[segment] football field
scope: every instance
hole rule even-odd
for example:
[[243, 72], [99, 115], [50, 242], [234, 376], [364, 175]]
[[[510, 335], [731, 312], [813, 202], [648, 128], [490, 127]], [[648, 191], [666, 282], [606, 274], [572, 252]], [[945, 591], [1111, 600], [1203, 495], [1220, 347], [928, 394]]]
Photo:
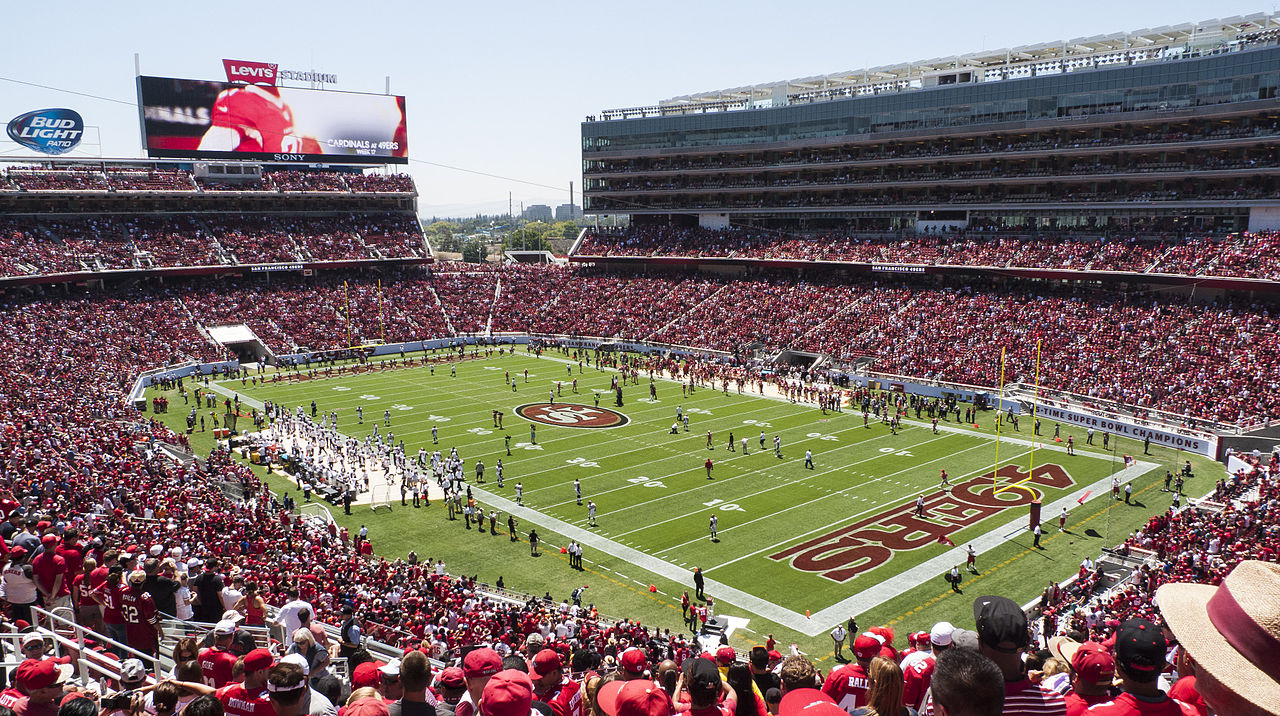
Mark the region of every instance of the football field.
[[[992, 411], [981, 413], [979, 427], [941, 421], [938, 432], [911, 413], [896, 434], [874, 418], [865, 426], [861, 410], [832, 413], [770, 397], [700, 388], [685, 396], [679, 383], [658, 379], [652, 400], [647, 376], [623, 388], [623, 406], [616, 406], [610, 384], [617, 372], [578, 365], [557, 353], [538, 358], [522, 353], [500, 357], [245, 388], [236, 379], [217, 386], [253, 407], [267, 401], [337, 412], [341, 433], [362, 438], [375, 426], [405, 442], [406, 455], [456, 447], [477, 502], [499, 513], [497, 536], [467, 530], [437, 503], [426, 509], [401, 508], [398, 488], [390, 491], [391, 511], [359, 506], [344, 524], [367, 524], [377, 552], [393, 559], [413, 549], [422, 557], [454, 554], [453, 544], [467, 540], [484, 548], [467, 554], [480, 563], [450, 565], [490, 583], [503, 574], [508, 587], [563, 599], [574, 583], [606, 580], [670, 609], [692, 585], [692, 569], [701, 566], [720, 613], [803, 637], [815, 638], [849, 616], [901, 614], [907, 602], [931, 604], [949, 595], [941, 576], [957, 564], [968, 581], [985, 575], [994, 561], [1008, 563], [1010, 551], [1044, 558], [1007, 567], [1028, 599], [1049, 583], [1073, 572], [1079, 558], [1055, 559], [1048, 550], [1033, 550], [1027, 528], [1029, 502], [1041, 500], [1046, 540], [1055, 535], [1062, 506], [1071, 510], [1068, 529], [1084, 514], [1109, 513], [1111, 476], [1151, 483], [1159, 466], [1153, 457], [1126, 467], [1119, 453], [1081, 445], [1073, 457], [1053, 437], [1053, 424], [1046, 421], [1044, 436], [1032, 442], [1030, 419], [994, 440]], [[1090, 538], [1070, 539], [1094, 555], [1156, 509], [1138, 502], [1145, 509], [1097, 524]], [[505, 539], [507, 514], [517, 516], [521, 540], [535, 527], [544, 541], [544, 557], [531, 561], [528, 548]], [[583, 544], [589, 576], [570, 571], [558, 552], [571, 539]], [[963, 569], [969, 544], [979, 554], [973, 574]], [[627, 604], [607, 604], [597, 591], [605, 613], [626, 614]], [[689, 416], [688, 426], [670, 434], [678, 413]], [[475, 483], [475, 461], [485, 464], [485, 483]], [[494, 465], [504, 463], [504, 487], [496, 486]], [[598, 505], [596, 526], [588, 524], [589, 501]], [[718, 519], [716, 541], [709, 533], [711, 515]], [[523, 504], [516, 504], [516, 483], [523, 485]], [[495, 411], [502, 412], [503, 428], [495, 427]], [[951, 487], [939, 487], [944, 468]]]

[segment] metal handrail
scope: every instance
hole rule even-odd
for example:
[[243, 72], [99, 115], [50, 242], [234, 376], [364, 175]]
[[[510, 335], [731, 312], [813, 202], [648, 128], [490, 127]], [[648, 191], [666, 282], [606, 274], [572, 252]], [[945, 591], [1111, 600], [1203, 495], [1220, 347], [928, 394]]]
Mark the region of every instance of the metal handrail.
[[[48, 634], [56, 646], [74, 652], [78, 678], [87, 685], [91, 680], [90, 672], [117, 681], [121, 678], [120, 667], [122, 662], [114, 659], [92, 660], [87, 655], [97, 653], [86, 646], [86, 637], [117, 650], [128, 658], [137, 658], [146, 663], [156, 661], [151, 655], [136, 650], [109, 637], [77, 623], [73, 619], [55, 613], [62, 610], [49, 611], [37, 606], [31, 608], [37, 622], [44, 621], [53, 626], [53, 630], [41, 629], [42, 633]], [[63, 634], [75, 635], [70, 637]]]

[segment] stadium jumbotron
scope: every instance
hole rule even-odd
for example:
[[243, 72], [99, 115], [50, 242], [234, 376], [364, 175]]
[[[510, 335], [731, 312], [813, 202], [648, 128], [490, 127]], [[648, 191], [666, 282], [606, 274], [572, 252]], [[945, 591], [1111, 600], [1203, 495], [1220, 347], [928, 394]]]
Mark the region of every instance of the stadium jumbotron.
[[410, 162], [405, 96], [277, 87], [277, 64], [224, 60], [227, 81], [137, 77], [144, 158], [58, 156], [85, 122], [69, 108], [28, 111], [9, 123], [20, 152], [0, 158], [0, 406], [0, 660], [13, 668], [0, 716], [162, 714], [262, 716], [422, 714], [442, 716], [764, 716], [1001, 713], [1163, 713], [1280, 714], [1280, 614], [1280, 157], [1280, 20], [1262, 14], [994, 51], [677, 97], [652, 106], [607, 111], [581, 124], [584, 210], [563, 256], [524, 251], [462, 259], [434, 244], [418, 201], [431, 189], [395, 166]]

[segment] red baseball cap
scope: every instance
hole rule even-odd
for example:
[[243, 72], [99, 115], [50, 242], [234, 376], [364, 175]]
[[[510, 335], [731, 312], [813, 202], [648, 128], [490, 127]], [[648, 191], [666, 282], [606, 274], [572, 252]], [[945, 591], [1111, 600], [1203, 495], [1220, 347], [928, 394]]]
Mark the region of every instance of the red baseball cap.
[[66, 664], [58, 664], [51, 660], [26, 659], [17, 668], [14, 676], [15, 682], [27, 692], [51, 687], [66, 682], [73, 672], [73, 667]]
[[1100, 644], [1093, 642], [1083, 642], [1076, 651], [1071, 660], [1071, 668], [1078, 673], [1082, 679], [1089, 683], [1110, 685], [1114, 678], [1115, 660], [1111, 653]]
[[380, 682], [380, 676], [378, 670], [384, 663], [376, 660], [374, 661], [364, 662], [358, 665], [353, 672], [351, 677], [353, 688], [370, 687], [376, 687]]
[[619, 692], [630, 682], [625, 680], [618, 679], [608, 682], [599, 687], [596, 698], [599, 708], [610, 716], [617, 716], [617, 700]]
[[715, 660], [722, 665], [728, 665], [733, 663], [736, 658], [736, 652], [734, 648], [730, 646], [722, 646], [715, 652]]
[[533, 684], [529, 675], [517, 670], [509, 669], [497, 673], [491, 677], [483, 690], [479, 708], [481, 716], [530, 716], [531, 706], [533, 699]]
[[856, 638], [853, 645], [856, 658], [862, 659], [870, 659], [880, 654], [881, 643], [874, 637], [864, 633]]
[[246, 672], [256, 671], [270, 668], [275, 664], [275, 660], [271, 652], [263, 648], [256, 648], [245, 655], [243, 658], [244, 667]]
[[440, 686], [450, 688], [461, 688], [465, 686], [465, 676], [463, 670], [458, 667], [448, 667], [441, 672], [437, 682]]
[[464, 658], [462, 668], [465, 678], [478, 678], [492, 676], [502, 670], [502, 659], [495, 650], [487, 647], [471, 650]]
[[619, 659], [619, 664], [622, 670], [635, 674], [639, 674], [644, 672], [647, 666], [647, 659], [645, 654], [640, 648], [632, 648], [623, 652]]
[[803, 688], [790, 691], [783, 696], [779, 704], [779, 716], [848, 716], [847, 712], [842, 708], [827, 694], [817, 689], [811, 688]]
[[624, 684], [617, 692], [613, 703], [614, 711], [605, 711], [612, 716], [670, 716], [675, 711], [670, 696], [655, 682], [641, 679], [624, 682], [610, 682]]
[[555, 651], [551, 649], [543, 649], [537, 653], [531, 663], [531, 670], [540, 677], [557, 670], [561, 670], [563, 666], [560, 655]]

